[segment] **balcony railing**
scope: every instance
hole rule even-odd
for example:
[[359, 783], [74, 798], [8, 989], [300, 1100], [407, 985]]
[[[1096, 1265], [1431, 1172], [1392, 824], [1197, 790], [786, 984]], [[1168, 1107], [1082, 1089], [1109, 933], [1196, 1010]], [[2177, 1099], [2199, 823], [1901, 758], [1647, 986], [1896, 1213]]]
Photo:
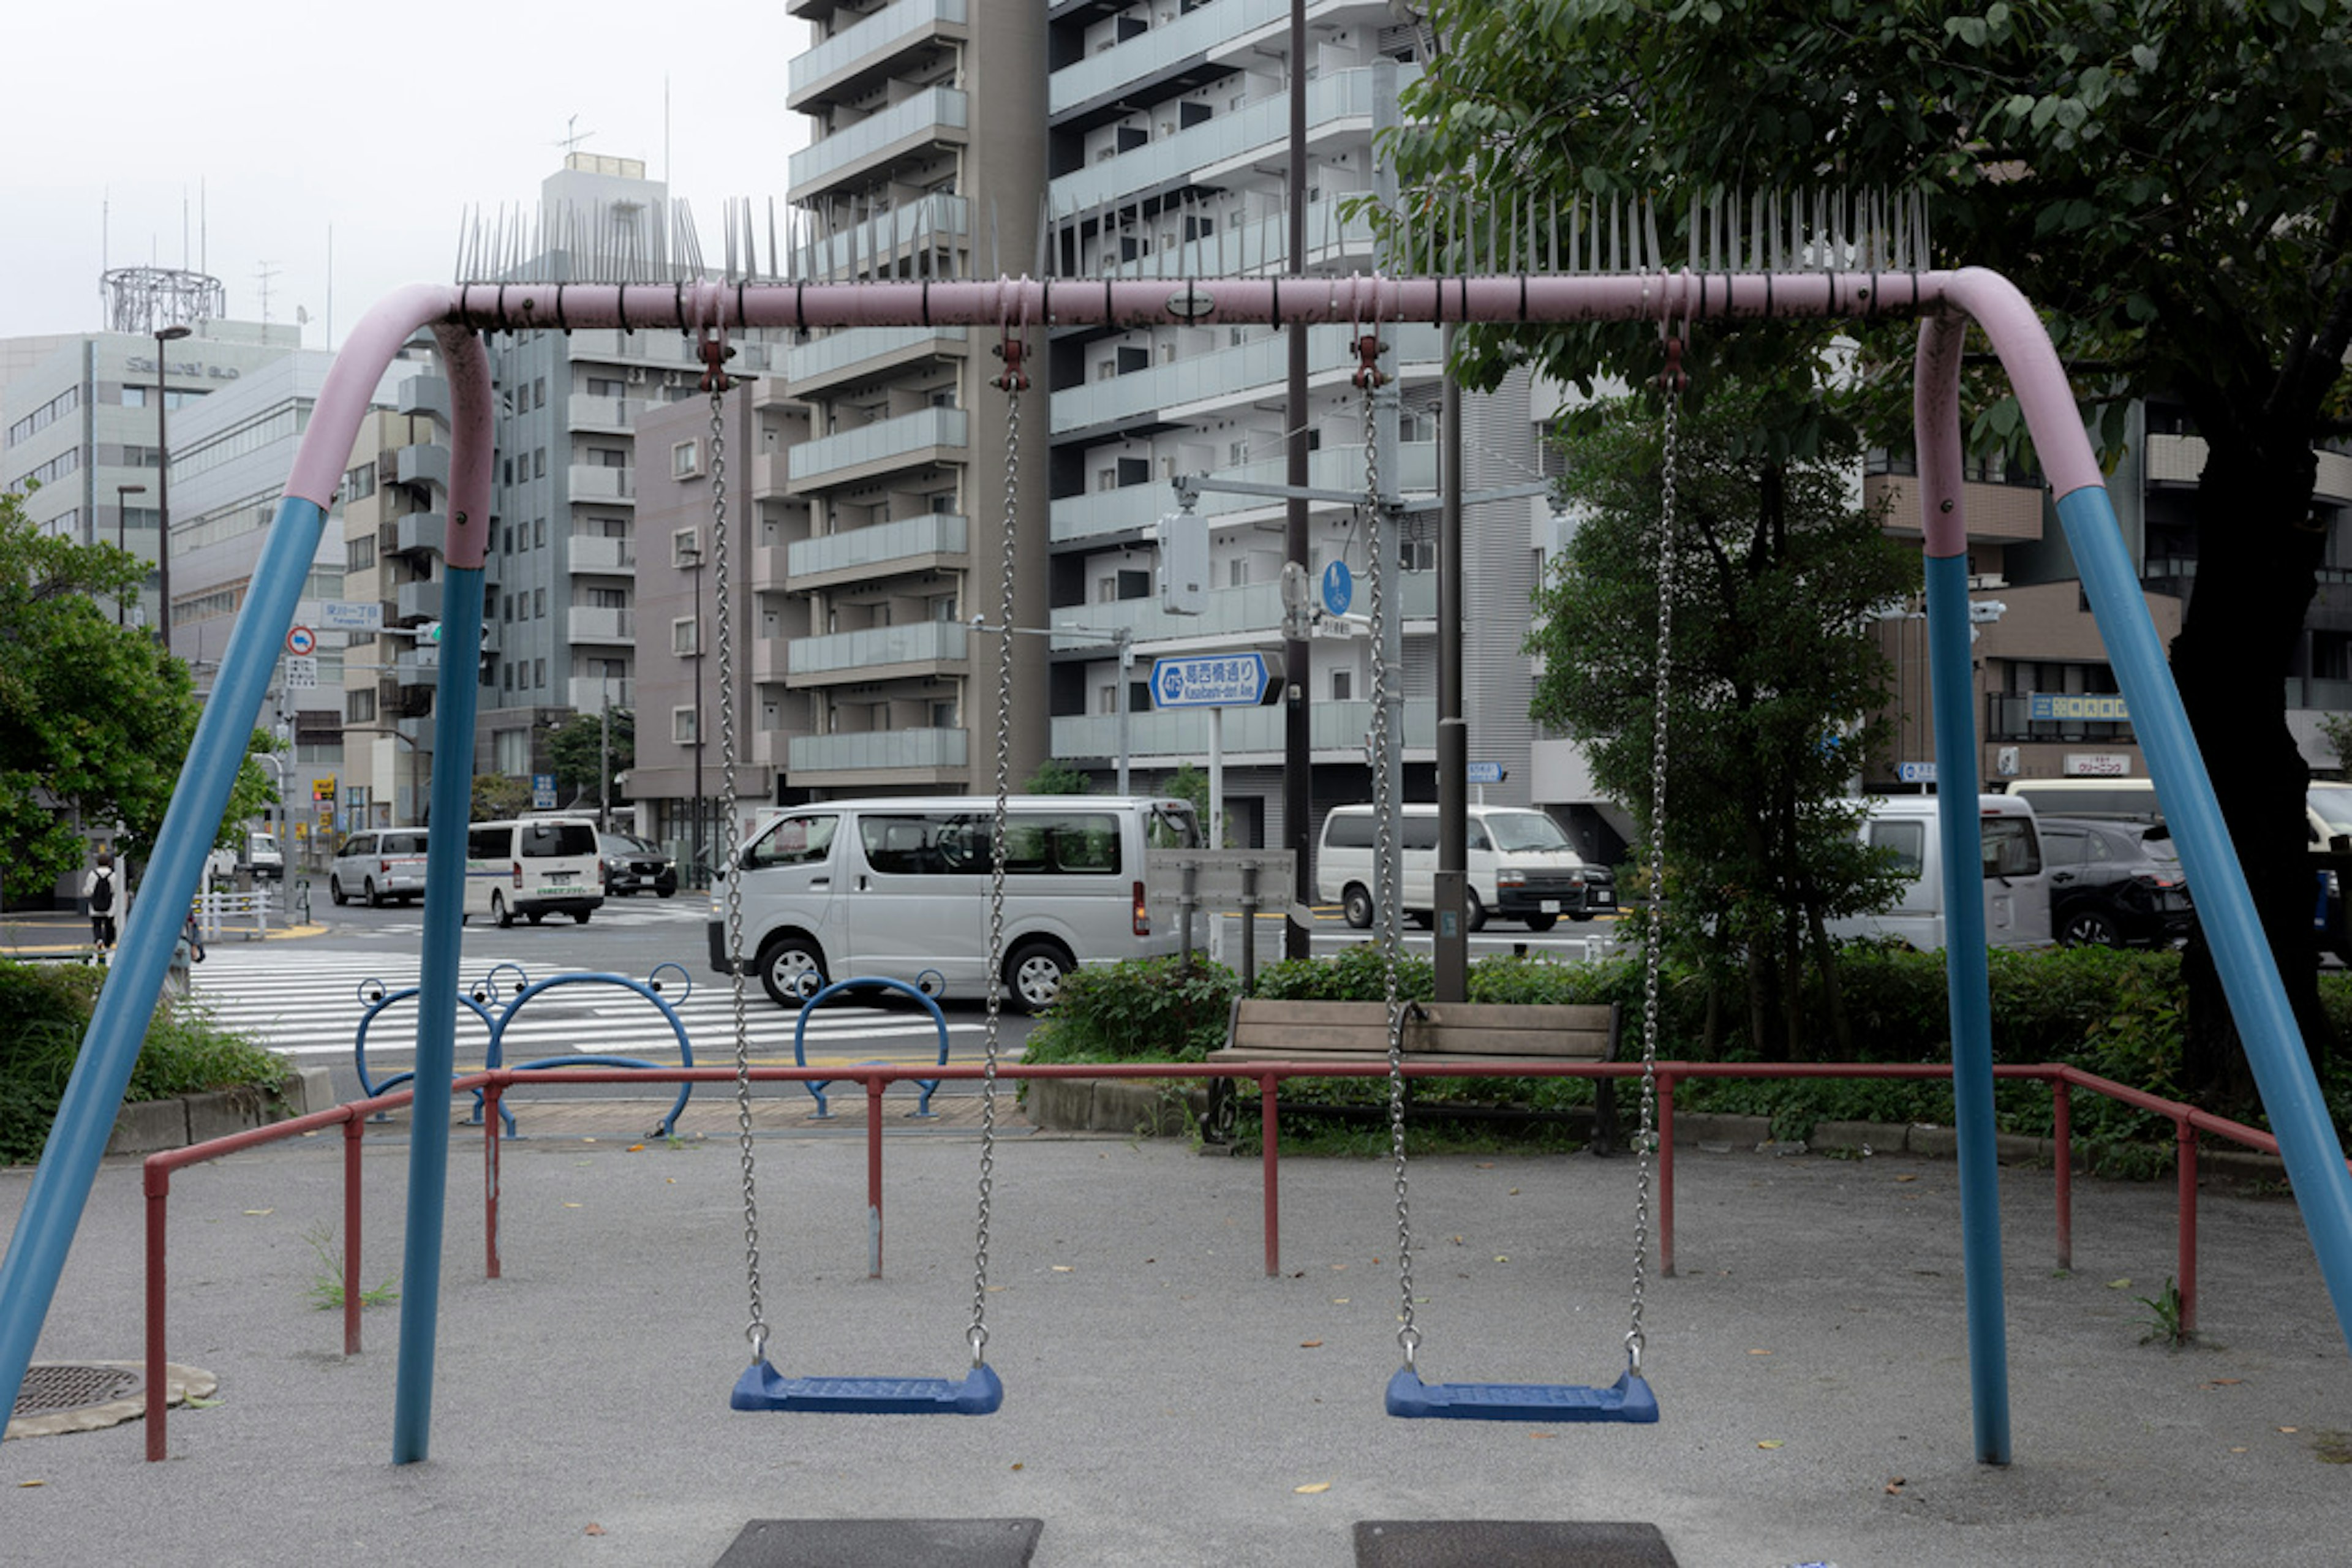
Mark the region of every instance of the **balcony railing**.
[[446, 514], [438, 512], [421, 512], [404, 515], [394, 521], [390, 551], [394, 553], [424, 552], [440, 552], [446, 542], [447, 520]]
[[903, 45], [906, 40], [928, 35], [942, 24], [963, 25], [967, 19], [966, 0], [899, 0], [792, 58], [788, 65], [788, 104], [798, 98], [805, 89], [856, 64]]
[[631, 574], [635, 569], [634, 540], [597, 535], [574, 535], [569, 542], [569, 569], [574, 573], [593, 573], [609, 574]]
[[968, 732], [961, 729], [929, 729], [794, 736], [790, 739], [788, 769], [791, 773], [861, 771], [957, 769], [966, 765]]
[[968, 520], [954, 515], [927, 515], [856, 529], [796, 542], [788, 548], [789, 573], [793, 579], [846, 571], [885, 569], [893, 563], [940, 555], [961, 555], [968, 550]]
[[822, 480], [826, 476], [936, 447], [962, 448], [968, 445], [966, 411], [953, 408], [930, 408], [797, 445], [791, 452], [789, 472], [793, 486], [805, 488]]
[[[1262, 147], [1279, 148], [1288, 135], [1288, 100], [1278, 94], [1154, 141], [1131, 152], [1073, 171], [1051, 182], [1050, 197], [1055, 211], [1114, 205], [1125, 198], [1187, 178], [1201, 169], [1234, 160]], [[1377, 100], [1376, 68], [1368, 67], [1325, 75], [1308, 85], [1307, 112], [1308, 135], [1336, 121], [1372, 116]], [[1395, 66], [1394, 82], [1399, 90], [1419, 77], [1418, 66]]]
[[1053, 73], [1048, 84], [1048, 112], [1055, 115], [1159, 72], [1247, 30], [1270, 24], [1288, 15], [1289, 0], [1218, 0]]
[[922, 622], [802, 638], [789, 644], [790, 671], [794, 678], [882, 668], [892, 666], [956, 662], [966, 658], [967, 629], [961, 622]]
[[634, 613], [631, 609], [574, 605], [570, 609], [567, 619], [567, 641], [572, 643], [631, 643], [635, 637]]
[[599, 714], [607, 701], [614, 710], [634, 707], [634, 679], [630, 677], [572, 677], [567, 684], [568, 706], [583, 714]]
[[570, 466], [568, 485], [569, 496], [572, 500], [608, 501], [634, 500], [634, 469], [596, 465], [573, 464]]
[[[1197, 759], [1208, 750], [1211, 719], [1204, 710], [1136, 712], [1128, 718], [1129, 758]], [[1368, 701], [1334, 702], [1324, 700], [1308, 708], [1311, 751], [1360, 757], [1372, 719], [1374, 706]], [[1229, 760], [1240, 752], [1280, 754], [1285, 747], [1285, 713], [1280, 707], [1224, 710], [1222, 750]], [[1053, 719], [1050, 748], [1056, 758], [1110, 759], [1118, 754], [1118, 719], [1115, 716], [1086, 715]], [[1411, 750], [1433, 749], [1436, 726], [1433, 704], [1409, 704], [1404, 710], [1404, 744]]]
[[[1287, 372], [1287, 334], [1276, 333], [1253, 339], [1238, 346], [1198, 354], [1087, 384], [1053, 400], [1052, 428], [1056, 433], [1207, 402], [1244, 402], [1285, 381]], [[1382, 331], [1391, 350], [1382, 365], [1391, 374], [1402, 364], [1433, 363], [1441, 359], [1442, 329], [1431, 325], [1393, 324]], [[1321, 325], [1308, 330], [1308, 364], [1333, 372], [1355, 370], [1352, 328]]]
[[812, 195], [810, 188], [857, 163], [903, 142], [939, 138], [941, 132], [965, 132], [970, 120], [968, 94], [951, 88], [931, 88], [833, 134], [790, 157], [787, 176], [794, 200]]
[[568, 398], [568, 420], [570, 428], [617, 432], [629, 430], [637, 417], [653, 405], [646, 399], [596, 395], [574, 394]]
[[[1049, 503], [1050, 536], [1055, 542], [1064, 542], [1120, 534], [1152, 526], [1162, 514], [1177, 510], [1172, 489], [1165, 481], [1156, 481], [1057, 499]], [[1363, 447], [1327, 447], [1309, 456], [1309, 483], [1313, 488], [1344, 489], [1360, 487], [1364, 479]], [[1437, 483], [1436, 442], [1410, 442], [1400, 444], [1394, 483], [1401, 493], [1433, 492]], [[1268, 484], [1286, 483], [1286, 459], [1277, 453], [1259, 461], [1212, 470], [1210, 478]], [[1196, 510], [1209, 517], [1280, 507], [1281, 501], [1265, 497], [1204, 490]]]
[[395, 590], [395, 615], [401, 621], [436, 620], [443, 616], [443, 585], [438, 581], [423, 580], [401, 584]]
[[962, 342], [968, 339], [968, 329], [961, 326], [925, 327], [918, 326], [840, 329], [789, 351], [785, 360], [786, 384], [797, 389], [863, 363], [935, 342]]
[[935, 194], [838, 233], [814, 247], [814, 273], [830, 277], [916, 242], [964, 237], [970, 234], [970, 199], [953, 195]]
[[446, 489], [449, 482], [451, 456], [447, 447], [436, 445], [417, 444], [398, 448], [395, 479], [402, 484], [427, 483], [437, 485]]

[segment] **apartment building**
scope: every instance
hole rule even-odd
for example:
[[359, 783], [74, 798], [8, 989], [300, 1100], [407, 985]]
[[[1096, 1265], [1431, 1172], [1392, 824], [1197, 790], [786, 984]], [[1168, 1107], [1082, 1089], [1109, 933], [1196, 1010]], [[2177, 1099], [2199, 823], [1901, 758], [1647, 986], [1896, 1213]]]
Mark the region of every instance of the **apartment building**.
[[[284, 353], [184, 410], [173, 426], [170, 464], [173, 649], [193, 667], [199, 693], [206, 691], [240, 620], [248, 589], [305, 429], [334, 357], [322, 350]], [[261, 720], [288, 748], [268, 762], [282, 792], [278, 826], [297, 866], [319, 864], [337, 828], [344, 752], [346, 641], [359, 617], [346, 613], [348, 549], [332, 506], [296, 610], [296, 624], [310, 631], [315, 653], [280, 655]], [[386, 369], [373, 400], [379, 409], [391, 409], [404, 384], [425, 369], [416, 357], [404, 357]], [[365, 433], [353, 457], [376, 450]]]
[[[1150, 710], [1146, 678], [1154, 657], [1280, 647], [1286, 502], [1215, 488], [1225, 480], [1281, 485], [1286, 479], [1286, 332], [1272, 326], [1064, 329], [1055, 338], [1051, 619], [1062, 630], [1054, 676], [1054, 754], [1107, 780], [1118, 762], [1119, 642], [1134, 650], [1126, 731], [1138, 788], [1207, 754], [1207, 713]], [[1370, 272], [1381, 265], [1369, 223], [1348, 214], [1351, 200], [1383, 195], [1373, 136], [1398, 120], [1397, 94], [1418, 76], [1425, 40], [1386, 5], [1319, 1], [1308, 7], [1308, 57], [1297, 64], [1307, 97], [1307, 252], [1289, 255], [1287, 208], [1289, 52], [1287, 0], [1051, 5], [1054, 263], [1062, 275], [1131, 277]], [[1370, 441], [1350, 327], [1309, 331], [1308, 485], [1327, 494], [1309, 507], [1309, 582], [1339, 561], [1362, 584], [1373, 547], [1366, 515], [1351, 500], [1366, 490], [1369, 456], [1388, 449], [1381, 487], [1405, 498], [1387, 609], [1403, 620], [1403, 783], [1408, 798], [1434, 799], [1439, 329], [1391, 326], [1381, 367], [1397, 379], [1392, 437], [1375, 422]], [[1551, 523], [1547, 505], [1520, 496], [1469, 506], [1465, 517], [1465, 701], [1473, 756], [1503, 771], [1489, 800], [1534, 800], [1531, 663], [1524, 652], [1529, 574]], [[1359, 637], [1312, 640], [1309, 668], [1286, 672], [1308, 701], [1314, 811], [1370, 798], [1371, 643]], [[1286, 716], [1275, 706], [1223, 715], [1228, 835], [1237, 844], [1289, 842], [1281, 816]], [[1464, 488], [1472, 496], [1540, 479], [1537, 417], [1524, 377], [1465, 402]], [[1204, 481], [1196, 510], [1210, 527], [1211, 586], [1202, 614], [1173, 614], [1158, 595], [1156, 531], [1180, 475]]]
[[[814, 333], [783, 353], [783, 384], [808, 408], [806, 437], [775, 451], [783, 489], [757, 501], [782, 576], [763, 578], [761, 647], [782, 724], [804, 702], [806, 732], [784, 733], [773, 759], [792, 792], [951, 791], [992, 785], [1000, 630], [1003, 601], [1008, 565], [1014, 587], [1010, 763], [1016, 785], [1048, 757], [1047, 650], [1046, 629], [1049, 395], [1043, 325], [1031, 328], [1032, 383], [1015, 416], [999, 387], [998, 334], [981, 328], [885, 327]], [[788, 65], [788, 104], [811, 119], [813, 142], [790, 159], [789, 197], [814, 235], [803, 263], [825, 280], [964, 277], [1033, 270], [1045, 168], [1046, 8], [1033, 0], [894, 0], [879, 5], [793, 0], [787, 9], [812, 25], [814, 43]], [[770, 626], [789, 640], [766, 653]]]
[[[211, 317], [194, 320], [188, 336], [161, 342], [152, 333], [113, 331], [13, 341], [0, 348], [8, 378], [0, 403], [0, 489], [25, 493], [24, 512], [36, 525], [82, 542], [112, 542], [154, 563], [160, 560], [159, 504], [169, 499], [176, 528], [183, 514], [177, 492], [165, 498], [158, 473], [159, 456], [167, 445], [177, 454], [176, 420], [185, 410], [299, 348], [299, 329], [292, 325], [244, 322]], [[151, 579], [134, 613], [143, 624], [157, 624], [161, 572]], [[173, 598], [183, 586], [174, 574]]]

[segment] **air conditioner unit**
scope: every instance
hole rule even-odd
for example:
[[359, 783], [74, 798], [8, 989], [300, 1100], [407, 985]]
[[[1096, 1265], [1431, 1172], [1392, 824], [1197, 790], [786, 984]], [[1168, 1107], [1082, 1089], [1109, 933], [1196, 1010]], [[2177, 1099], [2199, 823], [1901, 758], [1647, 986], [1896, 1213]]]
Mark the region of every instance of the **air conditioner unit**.
[[646, 380], [646, 368], [641, 365], [632, 365], [627, 368], [626, 380], [629, 384], [643, 384]]

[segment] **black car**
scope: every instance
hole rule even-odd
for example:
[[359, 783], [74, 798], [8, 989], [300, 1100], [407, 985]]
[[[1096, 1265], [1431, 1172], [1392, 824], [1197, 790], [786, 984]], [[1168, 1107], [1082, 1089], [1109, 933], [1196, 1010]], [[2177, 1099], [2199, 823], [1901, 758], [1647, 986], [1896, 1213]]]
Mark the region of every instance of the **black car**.
[[2183, 871], [2167, 829], [2160, 825], [2043, 816], [2037, 820], [2051, 889], [2053, 933], [2064, 945], [2162, 946], [2187, 936], [2194, 922], [2194, 910]]
[[679, 884], [675, 859], [652, 842], [629, 834], [604, 832], [600, 834], [600, 852], [604, 860], [606, 892], [616, 897], [648, 889], [666, 899], [676, 894]]

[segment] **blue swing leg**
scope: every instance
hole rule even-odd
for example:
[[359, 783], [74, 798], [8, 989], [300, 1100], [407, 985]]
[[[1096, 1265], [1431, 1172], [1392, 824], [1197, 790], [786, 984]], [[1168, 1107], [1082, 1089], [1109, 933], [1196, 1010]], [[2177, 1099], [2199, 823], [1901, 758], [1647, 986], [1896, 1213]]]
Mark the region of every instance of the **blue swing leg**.
[[1646, 1381], [1630, 1370], [1610, 1387], [1524, 1384], [1424, 1384], [1412, 1367], [1405, 1365], [1394, 1374], [1385, 1393], [1387, 1413], [1397, 1417], [1565, 1423], [1656, 1423], [1659, 1419], [1659, 1406]]
[[750, 1365], [735, 1385], [730, 1404], [736, 1410], [896, 1415], [983, 1415], [996, 1412], [1002, 1402], [1003, 1386], [992, 1368], [978, 1363], [961, 1382], [944, 1378], [783, 1377], [762, 1357]]

